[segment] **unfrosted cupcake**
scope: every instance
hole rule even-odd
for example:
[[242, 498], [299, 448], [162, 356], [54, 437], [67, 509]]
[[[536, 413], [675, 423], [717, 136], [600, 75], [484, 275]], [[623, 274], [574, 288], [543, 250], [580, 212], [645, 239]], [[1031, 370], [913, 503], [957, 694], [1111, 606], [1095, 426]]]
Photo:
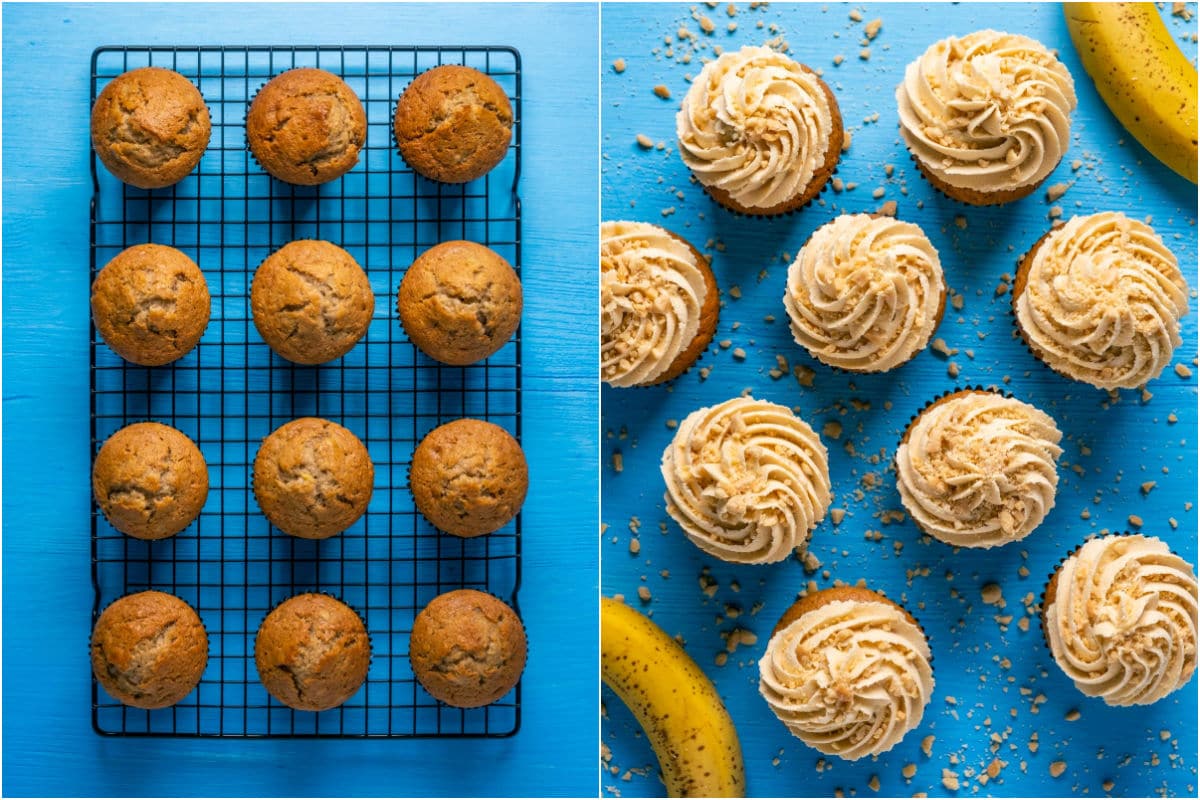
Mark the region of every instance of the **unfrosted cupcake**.
[[827, 451], [814, 430], [786, 407], [748, 397], [740, 397], [691, 413], [681, 424], [662, 457], [661, 472], [666, 484], [666, 510], [695, 545], [713, 556], [729, 562], [762, 564], [781, 561], [806, 543], [812, 529], [822, 520], [831, 501]]
[[697, 359], [715, 334], [719, 310], [719, 296], [715, 278], [706, 258], [682, 237], [653, 224], [615, 220], [601, 225], [601, 372], [603, 381], [616, 387], [646, 386], [671, 380], [686, 371]]
[[1077, 106], [1073, 80], [1065, 66], [1042, 44], [1026, 36], [983, 30], [960, 37], [953, 36], [936, 42], [906, 68], [904, 80], [896, 89], [901, 133], [918, 168], [928, 181], [949, 197], [974, 205], [998, 205], [1031, 195], [1060, 162], [1069, 146], [1070, 114]]
[[1051, 576], [1043, 597], [1042, 621], [1045, 638], [1056, 663], [1085, 695], [1102, 698], [1109, 706], [1147, 705], [1158, 701], [1187, 684], [1195, 671], [1197, 652], [1197, 585], [1194, 569], [1157, 538], [1140, 535], [1115, 535], [1090, 540], [1065, 559]]
[[889, 751], [920, 723], [933, 691], [932, 655], [924, 631], [906, 610], [872, 590], [854, 587], [836, 587], [806, 595], [787, 610], [776, 627], [759, 664], [760, 692], [774, 713], [798, 739], [821, 752], [851, 761]]
[[836, 167], [843, 145], [842, 118], [833, 92], [811, 69], [768, 47], [745, 47], [726, 53], [706, 65], [690, 87], [676, 120], [680, 153], [686, 165], [715, 200], [727, 208], [744, 214], [764, 216], [779, 214], [802, 207], [819, 194]]
[[1102, 389], [1135, 388], [1157, 377], [1170, 362], [1180, 342], [1180, 319], [1188, 311], [1188, 287], [1174, 255], [1150, 226], [1116, 211], [1075, 217], [1042, 237], [1021, 260], [1013, 287], [1012, 306], [1019, 332], [1033, 354], [1061, 375]]
[[1054, 504], [1058, 480], [1056, 462], [1061, 454], [1061, 433], [1052, 418], [1034, 406], [992, 391], [969, 389], [953, 392], [928, 405], [908, 426], [895, 455], [897, 483], [903, 504], [919, 528], [940, 541], [959, 547], [989, 548], [1026, 538], [1042, 521]]
[[784, 302], [795, 341], [822, 363], [853, 372], [883, 372], [902, 365], [926, 346], [940, 321], [945, 307], [946, 287], [938, 253], [919, 226], [888, 217], [859, 214], [839, 216], [815, 231], [789, 268]]

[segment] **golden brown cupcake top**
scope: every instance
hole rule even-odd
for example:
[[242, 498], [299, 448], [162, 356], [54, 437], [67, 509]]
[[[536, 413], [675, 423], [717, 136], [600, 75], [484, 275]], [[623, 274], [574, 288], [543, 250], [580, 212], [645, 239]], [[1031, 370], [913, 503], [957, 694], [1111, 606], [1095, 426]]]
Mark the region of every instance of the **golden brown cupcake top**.
[[270, 612], [260, 627], [255, 640], [255, 661], [260, 679], [269, 693], [283, 704], [299, 710], [322, 711], [341, 705], [356, 693], [368, 675], [371, 653], [370, 641], [363, 621], [353, 609], [335, 598], [315, 593], [306, 593], [289, 598]]
[[366, 138], [366, 115], [361, 102], [346, 82], [330, 72], [313, 68], [297, 68], [282, 73], [271, 80], [261, 89], [251, 104], [246, 118], [247, 140], [254, 157], [265, 170], [278, 179], [292, 184], [315, 185], [336, 179], [354, 167]]
[[373, 492], [374, 469], [366, 447], [352, 432], [340, 425], [321, 418], [307, 417], [294, 420], [281, 426], [265, 438], [255, 458], [253, 483], [255, 495], [261, 509], [271, 523], [287, 534], [308, 539], [323, 539], [340, 533], [357, 521], [366, 510]]
[[495, 251], [473, 242], [459, 240], [440, 243], [421, 254], [407, 270], [399, 288], [398, 309], [402, 325], [410, 340], [427, 355], [436, 360], [453, 365], [468, 365], [487, 358], [503, 347], [515, 332], [520, 322], [523, 300], [520, 280], [509, 263]]
[[516, 685], [524, 668], [527, 654], [527, 640], [521, 620], [508, 605], [492, 596], [475, 590], [461, 589], [442, 594], [433, 599], [415, 619], [410, 640], [410, 660], [417, 679], [429, 693], [442, 702], [464, 708], [483, 706], [500, 699]]
[[511, 105], [502, 88], [491, 78], [478, 70], [458, 65], [444, 65], [429, 70], [415, 77], [399, 99], [394, 124], [396, 138], [402, 157], [414, 170], [428, 178], [445, 183], [464, 183], [483, 176], [503, 160], [511, 138], [513, 119]]
[[94, 497], [103, 514], [116, 530], [139, 539], [154, 540], [170, 537], [185, 529], [199, 514], [207, 498], [209, 483], [206, 463], [198, 447], [183, 433], [169, 426], [153, 422], [130, 424], [116, 432], [101, 446], [93, 465], [92, 484]]
[[528, 485], [528, 471], [523, 451], [515, 439], [498, 425], [475, 419], [459, 419], [441, 426], [428, 433], [414, 451], [410, 472], [410, 487], [418, 510], [440, 530], [462, 537], [473, 537], [496, 531], [516, 516], [524, 501]]
[[347, 251], [329, 242], [320, 240], [298, 240], [289, 243], [266, 258], [255, 273], [251, 290], [251, 305], [255, 326], [268, 345], [283, 358], [302, 364], [321, 364], [340, 357], [349, 352], [367, 331], [374, 311], [375, 299], [367, 274]]
[[195, 611], [180, 598], [158, 591], [146, 591], [121, 597], [102, 612], [94, 627], [90, 646], [92, 667], [95, 678], [108, 693], [124, 704], [145, 709], [165, 708], [180, 701], [193, 690], [200, 680], [207, 662], [208, 642], [204, 627]]
[[199, 267], [185, 254], [175, 248], [153, 244], [143, 244], [130, 247], [118, 254], [99, 272], [92, 286], [91, 304], [94, 323], [101, 336], [111, 349], [127, 361], [146, 366], [159, 366], [176, 360], [192, 350], [200, 340], [210, 318], [211, 300], [206, 281]]
[[126, 72], [115, 78], [104, 87], [93, 106], [91, 120], [92, 142], [98, 157], [108, 170], [121, 181], [145, 189], [165, 187], [180, 181], [197, 165], [209, 142], [211, 131], [210, 115], [199, 90], [185, 77], [174, 71], [156, 67], [143, 67]]

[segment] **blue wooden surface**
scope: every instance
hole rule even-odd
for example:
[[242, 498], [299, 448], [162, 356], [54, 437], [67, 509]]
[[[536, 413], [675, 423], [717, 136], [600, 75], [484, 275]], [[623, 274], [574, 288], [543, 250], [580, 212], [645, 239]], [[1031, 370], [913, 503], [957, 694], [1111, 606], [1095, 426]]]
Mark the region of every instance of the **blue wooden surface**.
[[[3, 455], [8, 465], [3, 496], [4, 795], [581, 795], [595, 792], [596, 572], [593, 527], [596, 516], [595, 286], [590, 269], [596, 243], [596, 6], [348, 5], [34, 5], [4, 7], [4, 76]], [[524, 683], [522, 731], [507, 741], [423, 741], [141, 740], [101, 739], [90, 728], [90, 679], [86, 656], [92, 598], [89, 575], [88, 398], [88, 74], [90, 53], [98, 44], [145, 44], [509, 44], [522, 51], [524, 87], [523, 227], [524, 328], [524, 441], [533, 482], [524, 512], [524, 579], [519, 599], [532, 646]]]
[[[1072, 183], [1058, 204], [1066, 215], [1112, 209], [1146, 217], [1176, 253], [1193, 290], [1197, 284], [1196, 187], [1177, 178], [1140, 148], [1109, 114], [1073, 52], [1058, 5], [773, 4], [758, 11], [739, 1], [732, 17], [722, 4], [605, 5], [602, 10], [602, 216], [659, 222], [711, 253], [724, 304], [715, 343], [691, 371], [667, 388], [602, 391], [602, 522], [602, 587], [646, 608], [670, 634], [682, 634], [688, 650], [714, 679], [740, 731], [750, 793], [759, 796], [947, 795], [941, 771], [954, 770], [962, 784], [956, 795], [1105, 795], [1136, 795], [1196, 793], [1197, 681], [1151, 708], [1111, 709], [1078, 693], [1048, 657], [1035, 612], [1047, 574], [1064, 554], [1090, 533], [1128, 528], [1131, 513], [1194, 565], [1196, 561], [1196, 380], [1168, 371], [1149, 385], [1150, 400], [1131, 390], [1118, 398], [1053, 375], [1013, 340], [1008, 295], [995, 292], [1020, 255], [1051, 225], [1044, 192], [1003, 208], [973, 209], [936, 195], [913, 168], [897, 131], [894, 90], [907, 64], [937, 38], [987, 27], [1025, 33], [1058, 50], [1075, 79], [1079, 97], [1069, 154], [1045, 185]], [[813, 533], [811, 549], [823, 565], [811, 575], [795, 560], [768, 567], [735, 567], [706, 557], [690, 544], [664, 512], [658, 462], [672, 434], [665, 422], [749, 389], [762, 398], [795, 406], [818, 431], [834, 420], [843, 428], [839, 440], [828, 437], [835, 501], [847, 514], [839, 527], [826, 520]], [[757, 694], [757, 664], [776, 619], [809, 580], [822, 587], [862, 579], [906, 604], [923, 623], [935, 653], [936, 692], [920, 727], [887, 755], [854, 763], [825, 758], [789, 735]], [[705, 56], [780, 36], [795, 58], [823, 71], [854, 137], [837, 173], [854, 191], [824, 193], [820, 202], [793, 216], [770, 221], [736, 218], [713, 203], [693, 184], [674, 147], [674, 113]], [[1066, 435], [1057, 506], [1028, 540], [995, 551], [959, 551], [920, 537], [911, 522], [883, 521], [884, 512], [901, 508], [888, 461], [910, 416], [947, 388], [994, 383], [1050, 412]], [[840, 212], [873, 211], [887, 200], [897, 201], [900, 218], [920, 223], [940, 252], [949, 284], [965, 301], [960, 312], [950, 307], [937, 334], [960, 353], [948, 359], [928, 350], [895, 372], [862, 378], [836, 373], [809, 358], [792, 340], [781, 301], [788, 262], [814, 229]], [[601, 774], [604, 794], [662, 794], [651, 751], [626, 709], [606, 690], [602, 735], [618, 770]], [[1197, 321], [1195, 291], [1174, 362], [1195, 369]], [[778, 355], [816, 371], [811, 389], [769, 375]], [[739, 627], [758, 635], [716, 667], [727, 633]], [[1007, 605], [1003, 610], [983, 604], [981, 586], [998, 582]], [[864, 23], [876, 18], [884, 24], [863, 61]], [[984, 786], [978, 776], [997, 757], [1008, 764]], [[630, 522], [640, 523], [640, 554], [629, 553]], [[1173, 17], [1170, 27], [1183, 38], [1197, 27]], [[666, 148], [642, 150], [634, 140], [640, 132]], [[718, 587], [710, 598], [699, 585], [705, 569]], [[714, 34], [703, 34], [695, 14], [712, 20]], [[616, 473], [608, 460], [620, 451], [624, 470]], [[659, 83], [671, 90], [670, 101], [651, 92]], [[638, 586], [648, 587], [653, 600], [639, 604]], [[935, 736], [929, 757], [919, 747], [925, 736]], [[1052, 762], [1066, 764], [1059, 778], [1049, 775]], [[961, 370], [956, 381], [948, 376], [949, 360]], [[695, 35], [695, 44], [678, 36], [681, 27]]]

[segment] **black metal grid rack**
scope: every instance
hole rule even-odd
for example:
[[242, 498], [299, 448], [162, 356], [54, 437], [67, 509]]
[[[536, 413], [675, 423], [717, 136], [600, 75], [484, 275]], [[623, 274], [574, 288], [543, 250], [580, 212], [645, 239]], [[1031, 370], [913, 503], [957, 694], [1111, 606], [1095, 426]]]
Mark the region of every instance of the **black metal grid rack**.
[[[199, 86], [212, 115], [212, 138], [197, 170], [173, 187], [148, 192], [123, 185], [92, 158], [91, 275], [127, 246], [148, 242], [176, 246], [203, 269], [212, 297], [212, 318], [198, 347], [173, 365], [146, 369], [123, 361], [91, 332], [92, 457], [106, 438], [125, 424], [150, 419], [178, 427], [198, 444], [208, 464], [211, 492], [198, 521], [174, 538], [149, 543], [120, 534], [92, 509], [93, 620], [106, 605], [123, 594], [152, 588], [176, 594], [196, 609], [209, 632], [209, 663], [197, 690], [172, 708], [146, 712], [117, 703], [93, 682], [93, 726], [101, 735], [360, 737], [509, 736], [520, 728], [520, 686], [494, 705], [466, 711], [439, 704], [414, 681], [406, 653], [415, 614], [438, 593], [461, 587], [489, 591], [516, 606], [521, 560], [519, 519], [492, 535], [466, 540], [439, 533], [415, 511], [406, 481], [414, 445], [435, 426], [462, 416], [488, 419], [520, 437], [521, 334], [484, 363], [466, 367], [440, 366], [410, 345], [395, 316], [395, 294], [405, 268], [420, 251], [447, 239], [469, 239], [488, 245], [520, 269], [520, 55], [510, 47], [99, 47], [92, 57], [91, 98], [122, 71], [149, 65], [174, 68]], [[267, 254], [296, 238], [325, 238], [346, 248], [366, 270], [377, 298], [375, 316], [364, 339], [344, 358], [320, 367], [297, 366], [275, 356], [255, 331], [249, 310], [249, 287], [255, 268]], [[308, 414], [327, 417], [351, 429], [367, 446], [376, 469], [375, 491], [365, 517], [339, 536], [323, 541], [296, 540], [271, 527], [255, 504], [249, 473], [261, 439], [284, 422]], [[428, 181], [412, 173], [395, 150], [391, 126], [397, 98], [414, 75], [441, 63], [463, 63], [490, 74], [511, 97], [515, 132], [508, 157], [484, 179], [453, 187]], [[318, 187], [291, 186], [271, 179], [247, 154], [243, 123], [250, 98], [275, 74], [299, 66], [321, 67], [343, 77], [362, 100], [368, 116], [367, 143], [356, 167], [340, 179]], [[290, 710], [269, 697], [259, 682], [253, 661], [253, 638], [266, 612], [289, 596], [306, 591], [324, 591], [342, 598], [363, 616], [372, 642], [373, 658], [365, 686], [342, 707], [317, 714]]]

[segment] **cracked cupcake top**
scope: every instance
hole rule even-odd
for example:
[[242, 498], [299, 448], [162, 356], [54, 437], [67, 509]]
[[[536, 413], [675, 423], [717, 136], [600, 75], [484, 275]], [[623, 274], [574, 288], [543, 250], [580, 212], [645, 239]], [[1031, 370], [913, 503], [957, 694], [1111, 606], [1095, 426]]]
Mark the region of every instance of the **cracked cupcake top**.
[[662, 457], [661, 471], [667, 487], [665, 498], [667, 511], [693, 543], [712, 556], [736, 563], [771, 563], [781, 561], [806, 543], [810, 532], [823, 518], [831, 500], [827, 452], [816, 433], [786, 407], [747, 397], [740, 397], [691, 413], [681, 424]]
[[190, 352], [200, 340], [210, 319], [211, 299], [204, 275], [192, 259], [175, 248], [153, 244], [142, 244], [127, 248], [112, 259], [98, 274], [92, 286], [91, 301], [93, 320], [100, 335], [112, 350], [126, 360], [145, 366], [158, 366], [175, 361]]
[[906, 68], [904, 80], [896, 89], [901, 132], [907, 145], [924, 169], [947, 185], [982, 192], [1005, 191], [1038, 184], [1056, 167], [1069, 146], [1069, 114], [1077, 106], [1073, 80], [1064, 65], [1042, 44], [1026, 36], [983, 30], [960, 37], [950, 37], [936, 42]]
[[374, 468], [366, 447], [351, 431], [331, 421], [314, 417], [303, 417], [282, 425], [265, 438], [254, 459], [253, 486], [256, 499], [262, 511], [271, 523], [289, 535], [310, 539], [323, 539], [338, 534], [356, 522], [366, 510], [373, 492]]
[[1065, 560], [1053, 576], [1044, 599], [1043, 622], [1047, 640], [1056, 663], [1085, 695], [1099, 697], [1112, 706], [1144, 705], [1156, 702], [1188, 683], [1195, 671], [1197, 654], [1197, 584], [1193, 568], [1157, 538], [1138, 535], [1118, 535], [1091, 539]]
[[691, 246], [664, 229], [647, 223], [616, 221], [603, 223], [601, 227], [601, 378], [610, 385], [622, 387], [652, 384], [669, 371], [694, 342], [700, 329], [701, 315], [708, 293], [704, 270]]
[[322, 184], [340, 177], [356, 165], [366, 137], [366, 114], [356, 94], [344, 80], [327, 71], [313, 68], [295, 68], [282, 73], [267, 83], [253, 99], [246, 116], [247, 143], [259, 164], [274, 177], [288, 183], [303, 185]]
[[724, 53], [706, 65], [691, 85], [676, 119], [680, 153], [686, 165], [703, 185], [721, 190], [742, 207], [764, 209], [775, 208], [802, 194], [824, 164], [834, 131], [835, 114], [826, 91], [816, 73], [769, 47], [747, 47]]
[[[772, 636], [759, 663], [760, 691], [772, 710], [793, 735], [819, 751], [851, 761], [888, 751], [920, 723], [934, 687], [930, 648], [922, 630], [901, 608], [868, 590], [833, 589], [827, 601], [817, 592], [796, 604], [802, 613], [788, 612]], [[835, 600], [834, 593], [855, 596]]]
[[441, 362], [456, 365], [473, 364], [494, 354], [509, 341], [519, 326], [523, 305], [522, 287], [516, 272], [500, 254], [480, 244], [460, 240], [441, 243], [420, 254], [405, 273], [398, 291], [398, 312], [405, 332], [410, 340], [429, 357]]
[[928, 406], [911, 424], [895, 455], [897, 482], [903, 504], [920, 528], [939, 540], [955, 546], [988, 548], [1028, 537], [1054, 505], [1058, 478], [1056, 462], [1061, 453], [1061, 434], [1052, 418], [1033, 406], [991, 391], [959, 391]]
[[1046, 235], [1022, 261], [1014, 291], [1013, 307], [1019, 329], [1035, 354], [1061, 375], [1104, 389], [1135, 388], [1158, 376], [1171, 360], [1175, 348], [1180, 344], [1180, 320], [1188, 311], [1188, 288], [1175, 257], [1149, 225], [1115, 211], [1075, 217]]
[[199, 449], [185, 434], [169, 426], [153, 422], [143, 422], [129, 425], [112, 434], [101, 447], [93, 464], [92, 485], [95, 501], [110, 524], [121, 532], [139, 539], [154, 540], [170, 537], [185, 529], [199, 514], [207, 498], [209, 481], [206, 463]]
[[938, 253], [917, 225], [887, 217], [857, 214], [840, 216], [817, 229], [797, 255], [788, 272], [784, 301], [795, 340], [821, 362], [850, 371], [877, 372], [898, 367], [926, 346], [940, 320], [946, 290]]

